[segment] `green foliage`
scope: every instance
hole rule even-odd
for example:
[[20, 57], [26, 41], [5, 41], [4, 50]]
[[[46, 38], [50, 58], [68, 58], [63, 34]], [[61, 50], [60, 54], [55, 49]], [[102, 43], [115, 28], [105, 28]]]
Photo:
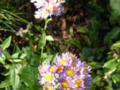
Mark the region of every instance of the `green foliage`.
[[110, 5], [112, 10], [111, 14], [111, 18], [114, 22], [118, 22], [120, 24], [119, 20], [120, 22], [120, 1], [118, 0], [110, 0]]
[[4, 50], [8, 48], [10, 46], [12, 37], [11, 36], [9, 37], [2, 43], [1, 48]]
[[[119, 50], [120, 52], [119, 48], [120, 50], [119, 46], [119, 42], [114, 43], [111, 47], [111, 50], [109, 56], [107, 63], [106, 61], [103, 67], [104, 69], [105, 67], [106, 71], [104, 77], [106, 80], [111, 80], [109, 81], [114, 83], [112, 84], [116, 87], [113, 88], [117, 88], [116, 89], [120, 87], [116, 86], [120, 83], [119, 75], [118, 75], [120, 72], [120, 68], [119, 63], [120, 65], [120, 59], [119, 55], [120, 55], [118, 52]], [[116, 51], [117, 50], [117, 53]]]
[[23, 3], [23, 2], [16, 0], [17, 1], [5, 0], [1, 0], [0, 5], [0, 32], [2, 30], [6, 31], [15, 32], [19, 29], [21, 25], [29, 23], [28, 22], [28, 21], [22, 17], [20, 17], [24, 15], [23, 11], [22, 10], [21, 12], [19, 8], [22, 7], [23, 7], [23, 6], [19, 6], [21, 2], [23, 5], [24, 5], [25, 4], [25, 0], [21, 0], [24, 1], [24, 4]]
[[105, 44], [110, 45], [113, 43], [113, 40], [116, 40], [120, 38], [119, 34], [120, 32], [120, 27], [114, 27], [116, 28], [112, 28], [114, 29], [108, 33], [107, 34], [104, 39]]
[[[38, 81], [38, 68], [37, 67], [25, 66], [26, 67], [22, 68], [20, 76], [21, 78], [22, 83], [18, 90], [24, 89], [25, 90], [37, 90], [35, 89], [40, 90], [40, 87]], [[29, 76], [29, 77], [28, 78], [28, 76]], [[33, 84], [33, 82], [34, 82], [34, 83]]]
[[12, 37], [11, 36], [7, 38], [6, 37], [6, 41], [5, 39], [4, 42], [0, 45], [1, 51], [0, 59], [0, 63], [5, 64], [6, 57], [5, 54], [7, 53], [4, 53], [4, 50], [8, 48], [10, 46]]
[[10, 11], [2, 9], [0, 9], [0, 26], [1, 24], [0, 29], [1, 30], [13, 32], [18, 31], [16, 30], [20, 28], [20, 25], [22, 25], [22, 23], [26, 24], [29, 22], [19, 16], [20, 15], [15, 12]]

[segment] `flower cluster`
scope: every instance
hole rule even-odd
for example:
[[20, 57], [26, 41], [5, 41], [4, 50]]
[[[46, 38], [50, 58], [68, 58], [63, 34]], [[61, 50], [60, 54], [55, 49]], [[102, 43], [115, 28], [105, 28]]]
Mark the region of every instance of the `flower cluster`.
[[40, 75], [39, 80], [40, 84], [44, 86], [44, 90], [83, 90], [87, 87], [91, 85], [91, 83], [90, 68], [85, 62], [81, 62], [74, 54], [67, 52], [68, 53], [64, 53], [60, 56], [57, 56], [54, 62], [55, 63], [51, 65], [49, 64], [43, 64], [39, 66], [39, 71]]
[[65, 0], [31, 0], [31, 3], [35, 3], [34, 4], [37, 9], [37, 11], [35, 11], [35, 16], [34, 14], [35, 18], [39, 19], [40, 18], [47, 19], [45, 18], [49, 17], [53, 15], [57, 16], [61, 14], [64, 10], [64, 6], [63, 8], [61, 4], [65, 2]]

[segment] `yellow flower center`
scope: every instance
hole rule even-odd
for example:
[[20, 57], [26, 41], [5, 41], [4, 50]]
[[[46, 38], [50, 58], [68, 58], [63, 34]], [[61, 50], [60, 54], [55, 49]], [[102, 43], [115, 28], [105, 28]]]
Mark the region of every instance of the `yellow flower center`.
[[55, 7], [54, 7], [53, 10], [54, 14], [55, 13], [61, 8]]
[[75, 73], [74, 69], [67, 68], [65, 72], [66, 75], [72, 77], [76, 74]]
[[64, 64], [68, 62], [67, 61], [66, 59], [62, 59], [61, 61], [60, 59], [60, 64], [62, 65], [66, 65]]
[[75, 55], [71, 55], [72, 60], [76, 60], [77, 59]]
[[64, 88], [70, 88], [70, 86], [67, 80], [63, 80], [62, 79], [61, 84]]
[[54, 66], [50, 67], [50, 72], [54, 72], [56, 70]]
[[76, 62], [72, 62], [72, 66], [76, 67], [75, 66], [78, 64]]
[[45, 90], [53, 90], [53, 86], [49, 86], [51, 85], [47, 86], [46, 85]]
[[75, 84], [77, 87], [81, 87], [82, 85], [82, 81], [78, 79], [76, 81], [75, 79]]
[[53, 80], [53, 76], [49, 74], [45, 74], [43, 78], [44, 78], [46, 82], [51, 82]]
[[87, 67], [82, 67], [81, 70], [83, 73], [87, 73], [88, 71]]

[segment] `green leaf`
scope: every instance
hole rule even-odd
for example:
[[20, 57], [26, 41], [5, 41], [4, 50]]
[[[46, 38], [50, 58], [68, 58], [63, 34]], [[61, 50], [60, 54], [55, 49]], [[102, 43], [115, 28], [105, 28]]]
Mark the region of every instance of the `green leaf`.
[[5, 60], [6, 58], [4, 54], [1, 54], [0, 57], [0, 63], [5, 64]]
[[34, 27], [39, 31], [42, 33], [43, 29], [41, 26], [35, 25]]
[[54, 41], [54, 39], [51, 35], [47, 35], [46, 38], [46, 40], [50, 41]]
[[[27, 86], [28, 84], [28, 86], [32, 84], [33, 79], [31, 79], [32, 77], [32, 71], [31, 73], [32, 69], [30, 66], [28, 66], [24, 68], [21, 70], [21, 77], [22, 81], [26, 83]], [[29, 76], [29, 77], [28, 78], [28, 76]]]
[[44, 61], [50, 63], [52, 61], [53, 57], [53, 55], [48, 55], [45, 59]]
[[0, 88], [4, 88], [10, 86], [11, 84], [9, 80], [9, 78], [5, 78], [7, 79], [5, 80], [0, 83]]
[[18, 58], [20, 53], [18, 52], [15, 53], [10, 57], [14, 58]]
[[95, 47], [100, 46], [98, 45], [99, 43], [99, 29], [101, 25], [99, 21], [98, 21], [94, 18], [93, 18], [88, 26], [88, 32], [87, 33], [92, 45]]
[[112, 9], [115, 13], [120, 15], [120, 0], [110, 0], [110, 5]]
[[117, 68], [118, 64], [115, 59], [110, 59], [112, 60], [107, 61], [104, 65], [103, 67], [106, 68], [113, 68], [111, 69], [116, 68]]
[[112, 10], [111, 13], [111, 19], [118, 21], [120, 20], [120, 0], [110, 0], [110, 6]]
[[26, 53], [22, 53], [20, 57], [22, 59], [23, 59], [28, 55]]
[[96, 76], [93, 80], [92, 82], [95, 83], [99, 82], [101, 79], [101, 77], [100, 76]]
[[118, 82], [120, 82], [120, 75], [119, 75], [115, 74], [117, 75], [112, 75], [112, 79], [115, 84]]
[[13, 90], [17, 90], [19, 88], [20, 82], [20, 75], [19, 77], [20, 69], [23, 67], [19, 64], [17, 65], [13, 65], [10, 69], [9, 75], [10, 77], [10, 82], [12, 86]]
[[120, 49], [120, 42], [117, 42], [113, 44], [112, 47], [115, 48]]
[[42, 59], [44, 63], [51, 63], [52, 60], [54, 55], [45, 53], [43, 53], [41, 57], [41, 59]]
[[29, 22], [26, 29], [29, 30], [32, 28], [33, 24], [31, 21], [30, 24]]
[[87, 33], [88, 31], [88, 30], [86, 26], [82, 27], [79, 27], [77, 31], [81, 33]]
[[80, 44], [81, 46], [81, 44], [79, 40], [72, 38], [73, 39], [66, 40], [65, 43], [68, 47], [74, 47], [81, 48]]
[[18, 63], [19, 63], [23, 60], [21, 59], [12, 59], [11, 62]]
[[1, 48], [4, 50], [8, 48], [10, 46], [12, 37], [10, 36], [2, 43]]
[[114, 53], [114, 57], [118, 58], [118, 62], [119, 61], [120, 51], [120, 42], [117, 42], [113, 44], [111, 48], [111, 49]]
[[[30, 88], [31, 88], [31, 89], [28, 90], [35, 90], [35, 89], [32, 89], [34, 87], [35, 88], [34, 86], [34, 85], [38, 85], [39, 84], [38, 79], [38, 68], [29, 66], [24, 67], [21, 71], [21, 76], [20, 74], [21, 78], [21, 79], [26, 86]], [[36, 89], [36, 90], [37, 90], [39, 89]]]
[[120, 32], [120, 28], [119, 27], [115, 27], [111, 32], [107, 33], [107, 34], [104, 39], [104, 43], [107, 45], [111, 45], [112, 44], [112, 40], [118, 39], [116, 38], [118, 37]]

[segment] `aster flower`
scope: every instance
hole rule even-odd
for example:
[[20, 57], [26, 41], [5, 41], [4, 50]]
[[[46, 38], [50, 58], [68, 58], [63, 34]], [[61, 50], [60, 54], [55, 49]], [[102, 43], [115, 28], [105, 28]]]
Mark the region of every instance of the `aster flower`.
[[84, 84], [86, 87], [92, 86], [91, 85], [91, 81], [92, 79], [90, 75], [85, 75], [83, 76]]
[[67, 66], [71, 64], [73, 60], [72, 61], [71, 54], [72, 53], [64, 53], [60, 56], [56, 57], [56, 61], [55, 61], [58, 66], [62, 65], [63, 66]]
[[40, 84], [44, 84], [44, 85], [49, 83], [50, 84], [54, 84], [55, 82], [55, 75], [52, 73], [48, 72], [43, 74], [42, 74], [39, 80], [40, 80]]
[[64, 71], [63, 76], [70, 77], [74, 77], [76, 74], [76, 72], [74, 68], [72, 67], [66, 67]]
[[58, 65], [56, 69], [56, 73], [60, 74], [64, 73], [64, 66], [60, 66]]
[[74, 90], [83, 90], [85, 87], [84, 81], [83, 77], [79, 75], [75, 75], [74, 78], [74, 82], [73, 80], [74, 84]]
[[46, 90], [55, 90], [54, 86], [51, 84], [47, 84], [45, 85], [44, 85], [43, 89]]
[[62, 57], [57, 57], [56, 62], [57, 65], [60, 66], [66, 66], [68, 64], [69, 60], [68, 58]]
[[52, 73], [55, 73], [57, 69], [57, 66], [55, 65], [53, 65], [49, 67], [49, 71]]
[[42, 74], [46, 73], [50, 67], [50, 64], [46, 63], [44, 63], [38, 67], [39, 73]]
[[80, 71], [80, 73], [83, 74], [89, 74], [90, 72], [91, 71], [89, 66], [84, 62], [81, 64]]
[[81, 62], [80, 59], [78, 59], [74, 54], [67, 52], [69, 53], [64, 53], [61, 55], [56, 57], [54, 61], [54, 64], [52, 65], [41, 65], [39, 69], [40, 75], [39, 80], [41, 85], [44, 85], [44, 90], [59, 90], [57, 89], [62, 90], [83, 90], [87, 87], [91, 85], [91, 83], [90, 68], [88, 64], [84, 62]]
[[34, 4], [37, 9], [35, 12], [35, 16], [34, 14], [35, 18], [39, 19], [40, 18], [46, 19], [47, 17], [51, 17], [52, 15], [57, 16], [64, 12], [64, 8], [61, 4], [65, 2], [65, 0], [31, 0], [31, 3], [35, 3]]
[[70, 89], [72, 89], [73, 83], [73, 79], [70, 77], [64, 77], [60, 78], [59, 82], [60, 84], [59, 90], [60, 88], [60, 90], [65, 89], [65, 90]]

